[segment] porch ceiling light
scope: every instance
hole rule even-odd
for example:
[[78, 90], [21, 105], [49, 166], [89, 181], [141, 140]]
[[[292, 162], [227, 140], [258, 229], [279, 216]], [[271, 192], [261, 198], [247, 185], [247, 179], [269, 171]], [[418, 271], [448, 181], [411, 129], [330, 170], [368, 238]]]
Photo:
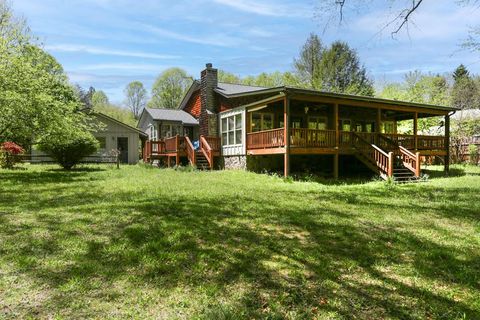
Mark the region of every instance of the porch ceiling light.
[[303, 109], [305, 110], [305, 114], [307, 114], [309, 110], [309, 107], [307, 106]]

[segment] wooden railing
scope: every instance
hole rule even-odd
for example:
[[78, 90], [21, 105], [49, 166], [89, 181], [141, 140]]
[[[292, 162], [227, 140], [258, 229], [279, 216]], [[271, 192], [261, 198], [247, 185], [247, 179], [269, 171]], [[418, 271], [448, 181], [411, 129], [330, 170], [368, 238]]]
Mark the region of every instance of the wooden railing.
[[417, 178], [420, 177], [420, 153], [417, 152], [416, 154], [413, 153], [407, 149], [401, 146], [399, 146], [401, 160], [402, 160], [404, 166], [408, 169], [412, 171]]
[[185, 137], [177, 135], [176, 136], [164, 139], [164, 152], [181, 152], [185, 150]]
[[187, 135], [185, 138], [185, 147], [187, 155], [187, 157], [191, 165], [195, 165], [196, 163], [196, 155], [195, 150], [191, 141], [189, 137]]
[[419, 135], [417, 138], [417, 149], [428, 150], [444, 150], [445, 148], [445, 137], [443, 136], [431, 136]]
[[203, 154], [207, 160], [211, 169], [213, 168], [214, 162], [214, 157], [217, 152], [219, 152], [220, 146], [220, 139], [217, 137], [209, 137], [201, 135], [200, 138], [199, 142], [200, 146], [200, 150]]
[[144, 162], [148, 162], [150, 159], [152, 155], [157, 155], [161, 154], [165, 152], [165, 145], [163, 140], [151, 141], [153, 140], [147, 140], [145, 143], [144, 147], [143, 158]]
[[400, 134], [384, 133], [382, 135], [390, 139], [400, 146], [402, 146], [408, 149], [414, 149], [415, 147], [415, 137], [414, 135]]
[[247, 133], [247, 149], [257, 149], [268, 148], [281, 147], [285, 145], [284, 136], [284, 128], [277, 128], [279, 129], [274, 129], [257, 132]]
[[354, 132], [352, 136], [354, 140], [355, 149], [366, 157], [384, 174], [389, 177], [393, 177], [393, 152], [387, 153], [376, 145], [370, 143], [358, 134]]
[[306, 147], [327, 148], [331, 148], [335, 147], [335, 130], [324, 130], [301, 128], [292, 128], [290, 136], [291, 140], [290, 142], [292, 147]]
[[349, 131], [339, 131], [339, 147], [342, 148], [351, 147], [353, 138], [352, 136], [353, 132]]

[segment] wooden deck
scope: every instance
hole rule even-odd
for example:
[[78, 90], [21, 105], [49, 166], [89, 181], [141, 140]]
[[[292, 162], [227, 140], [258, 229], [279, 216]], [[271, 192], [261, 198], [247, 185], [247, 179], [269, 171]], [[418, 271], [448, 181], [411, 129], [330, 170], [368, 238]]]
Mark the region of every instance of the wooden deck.
[[214, 165], [214, 159], [220, 155], [220, 139], [216, 137], [201, 136], [199, 140], [199, 146], [198, 150], [195, 150], [192, 142], [187, 136], [178, 136], [163, 139], [155, 141], [151, 140], [146, 141], [143, 151], [143, 161], [146, 163], [153, 163], [154, 160], [159, 160], [163, 159], [167, 161], [167, 166], [171, 166], [172, 159], [175, 159], [175, 165], [179, 166], [181, 158], [187, 158], [190, 164], [195, 165], [204, 164], [203, 161], [211, 169]]

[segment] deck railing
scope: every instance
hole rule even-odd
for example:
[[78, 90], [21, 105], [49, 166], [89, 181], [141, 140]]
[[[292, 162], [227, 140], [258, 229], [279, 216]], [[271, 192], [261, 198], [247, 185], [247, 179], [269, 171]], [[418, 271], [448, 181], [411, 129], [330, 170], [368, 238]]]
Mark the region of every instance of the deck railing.
[[185, 137], [177, 135], [176, 136], [164, 139], [164, 152], [181, 152], [185, 150]]
[[185, 138], [185, 147], [187, 155], [187, 157], [191, 165], [195, 165], [196, 163], [196, 155], [195, 150], [191, 141], [189, 137], [187, 135]]
[[415, 154], [410, 151], [407, 149], [401, 146], [399, 146], [400, 152], [400, 156], [404, 166], [408, 169], [414, 173], [415, 177], [420, 177], [420, 153], [418, 152]]
[[419, 135], [417, 138], [417, 149], [428, 150], [441, 150], [445, 149], [445, 137], [441, 136], [431, 136]]
[[374, 144], [371, 144], [357, 133], [353, 133], [352, 136], [354, 140], [355, 149], [362, 154], [380, 170], [382, 174], [384, 174], [389, 177], [393, 177], [393, 152], [386, 152]]
[[336, 144], [335, 143], [335, 130], [324, 130], [301, 128], [292, 128], [290, 134], [291, 138], [290, 145], [293, 147], [302, 147], [325, 148], [334, 148]]
[[201, 135], [199, 141], [199, 148], [207, 160], [211, 169], [213, 168], [214, 164], [214, 158], [215, 154], [219, 152], [220, 146], [220, 139], [217, 137], [210, 137]]
[[279, 129], [274, 129], [257, 132], [247, 133], [247, 149], [255, 149], [270, 148], [281, 147], [285, 145], [284, 136], [284, 128], [277, 128]]
[[413, 135], [401, 134], [383, 133], [382, 135], [388, 138], [400, 146], [402, 146], [405, 148], [410, 149], [414, 149], [415, 147], [415, 136]]

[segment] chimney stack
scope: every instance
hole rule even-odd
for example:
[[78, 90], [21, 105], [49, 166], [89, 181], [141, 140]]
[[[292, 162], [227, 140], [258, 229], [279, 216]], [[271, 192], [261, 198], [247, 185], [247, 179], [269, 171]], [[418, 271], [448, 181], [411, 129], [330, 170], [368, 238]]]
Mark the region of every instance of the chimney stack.
[[200, 134], [214, 136], [218, 135], [217, 122], [217, 118], [216, 114], [218, 113], [215, 97], [214, 90], [218, 84], [218, 70], [214, 68], [211, 63], [207, 63], [205, 69], [201, 73], [201, 113], [199, 121], [200, 123]]

